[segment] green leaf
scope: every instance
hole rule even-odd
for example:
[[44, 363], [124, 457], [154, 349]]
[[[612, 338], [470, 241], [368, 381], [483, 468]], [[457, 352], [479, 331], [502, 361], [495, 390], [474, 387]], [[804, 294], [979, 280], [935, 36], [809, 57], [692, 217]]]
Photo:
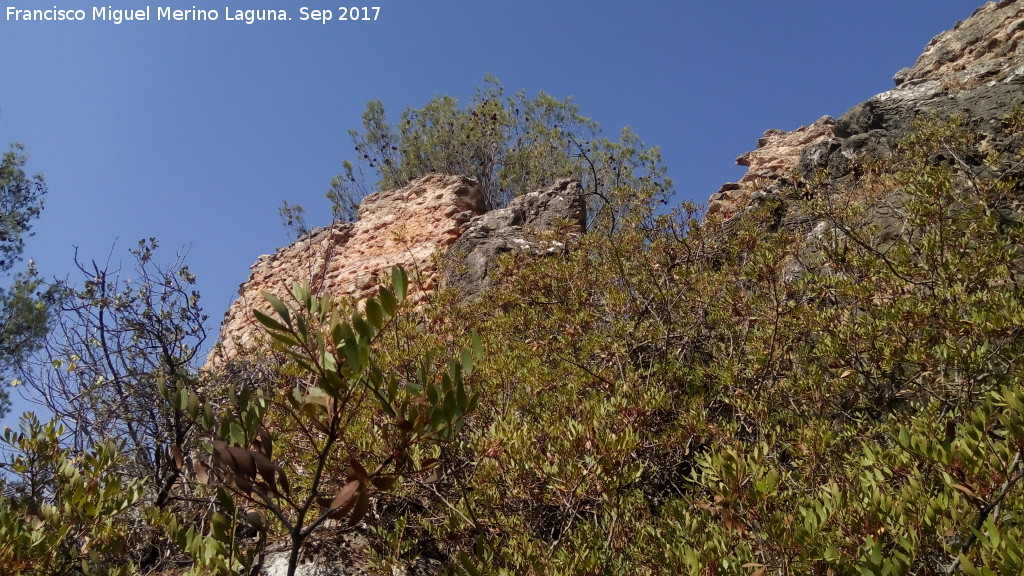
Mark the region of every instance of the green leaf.
[[361, 347], [354, 338], [346, 340], [343, 352], [347, 362], [345, 368], [348, 375], [355, 375], [362, 372], [362, 360]]
[[318, 405], [329, 410], [333, 403], [331, 397], [322, 388], [312, 387], [308, 391], [304, 398], [304, 403], [307, 404]]
[[183, 388], [182, 388], [175, 391], [176, 406], [181, 412], [186, 412], [188, 408], [189, 395], [189, 391]]
[[480, 359], [483, 358], [483, 348], [481, 340], [479, 334], [474, 331], [470, 336], [473, 353], [476, 359]]
[[456, 385], [456, 397], [459, 410], [464, 413], [468, 411], [469, 403], [464, 384], [460, 379]]
[[462, 383], [462, 374], [463, 376], [462, 366], [459, 361], [452, 359], [449, 364], [449, 380], [447, 384], [449, 389]]
[[448, 423], [452, 423], [459, 417], [459, 412], [456, 394], [454, 391], [450, 391], [445, 395], [444, 402], [444, 406], [445, 418]]
[[391, 418], [396, 418], [397, 414], [391, 404], [378, 387], [374, 386], [369, 387], [377, 399], [383, 411]]
[[460, 551], [458, 555], [458, 560], [462, 568], [468, 576], [482, 576], [482, 572], [477, 567], [474, 563], [472, 557], [463, 551]]
[[202, 421], [203, 427], [207, 430], [212, 430], [214, 423], [214, 416], [212, 406], [210, 403], [203, 403], [203, 417]]
[[430, 428], [435, 431], [441, 430], [444, 426], [446, 420], [443, 406], [437, 406], [431, 411], [430, 418]]
[[236, 507], [230, 493], [226, 488], [221, 487], [217, 489], [217, 500], [221, 507], [229, 514], [234, 514], [236, 510]]
[[299, 281], [293, 283], [291, 293], [297, 302], [301, 303], [308, 311], [310, 308], [311, 290], [308, 281], [304, 282], [297, 282]]
[[331, 396], [337, 398], [342, 395], [342, 391], [345, 386], [345, 382], [341, 377], [338, 372], [333, 370], [326, 372], [323, 381], [320, 382], [322, 388]]
[[341, 321], [337, 308], [336, 308], [331, 311], [330, 326], [330, 333], [333, 346], [337, 348], [341, 346], [344, 339], [343, 324]]
[[188, 413], [193, 419], [197, 417], [200, 411], [200, 405], [198, 396], [192, 391], [187, 391], [186, 408]]
[[288, 308], [280, 299], [270, 292], [264, 291], [260, 291], [263, 298], [268, 301], [280, 317], [284, 322], [284, 324], [290, 327], [291, 325], [290, 313]]
[[384, 327], [384, 315], [380, 305], [375, 299], [371, 299], [366, 302], [365, 307], [366, 318], [370, 324], [375, 330], [375, 332], [379, 332]]
[[898, 442], [900, 446], [907, 450], [911, 450], [911, 445], [909, 433], [906, 427], [901, 427], [898, 433], [897, 438]]
[[392, 285], [396, 299], [400, 303], [404, 302], [407, 294], [408, 278], [403, 268], [399, 266], [394, 266], [392, 269]]
[[461, 360], [461, 367], [462, 375], [468, 377], [472, 374], [474, 367], [474, 359], [472, 351], [470, 349], [463, 347], [460, 352]]
[[228, 430], [228, 437], [226, 438], [229, 443], [237, 445], [241, 445], [245, 444], [245, 436], [244, 432], [239, 424], [233, 421], [229, 423]]
[[397, 311], [398, 305], [397, 299], [392, 291], [385, 287], [382, 287], [378, 295], [381, 307], [384, 313], [388, 319], [394, 317]]
[[220, 512], [214, 511], [210, 513], [209, 518], [215, 537], [222, 540], [226, 539], [226, 535], [227, 535], [231, 525], [231, 519]]
[[357, 313], [352, 314], [352, 326], [358, 334], [362, 342], [368, 342], [373, 339], [377, 331], [369, 324]]
[[254, 309], [252, 312], [257, 321], [270, 331], [277, 332], [289, 332], [288, 328], [262, 312]]
[[278, 343], [281, 348], [286, 349], [297, 346], [298, 342], [290, 333], [282, 332], [271, 332], [270, 335], [272, 339]]
[[384, 376], [379, 366], [374, 360], [369, 363], [369, 384], [372, 384], [373, 386], [378, 388], [384, 385]]
[[319, 371], [317, 369], [304, 354], [303, 351], [300, 351], [293, 348], [288, 348], [284, 351], [290, 356], [291, 356], [302, 369], [311, 374], [315, 374]]

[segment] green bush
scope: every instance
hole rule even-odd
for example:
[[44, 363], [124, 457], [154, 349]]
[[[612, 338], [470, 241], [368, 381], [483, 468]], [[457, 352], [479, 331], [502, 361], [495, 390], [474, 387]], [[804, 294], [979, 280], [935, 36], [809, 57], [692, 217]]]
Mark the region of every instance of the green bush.
[[457, 437], [467, 415], [474, 410], [480, 397], [466, 386], [480, 353], [478, 339], [475, 349], [465, 349], [437, 375], [426, 360], [414, 379], [407, 380], [394, 370], [383, 369], [372, 351], [404, 304], [408, 283], [404, 270], [394, 267], [392, 288], [382, 287], [378, 295], [362, 304], [363, 311], [350, 311], [331, 302], [330, 296], [313, 297], [308, 284], [296, 283], [287, 302], [264, 292], [275, 314], [253, 311], [275, 347], [289, 359], [280, 368], [295, 375], [286, 386], [273, 389], [244, 386], [231, 390], [223, 410], [217, 413], [190, 390], [182, 389], [170, 399], [197, 420], [210, 434], [205, 453], [195, 454], [190, 464], [198, 482], [215, 488], [219, 506], [209, 514], [211, 532], [206, 536], [172, 517], [164, 519], [178, 544], [197, 561], [196, 567], [229, 574], [247, 571], [257, 563], [265, 538], [255, 550], [244, 550], [237, 537], [239, 525], [246, 525], [264, 536], [268, 530], [286, 535], [290, 542], [288, 574], [295, 574], [304, 541], [330, 519], [353, 529], [365, 518], [375, 495], [392, 491], [406, 476], [424, 476], [440, 465], [436, 451]]
[[[174, 472], [187, 471], [175, 496], [200, 504], [148, 513], [194, 561], [193, 572], [240, 574], [258, 565], [269, 542], [288, 540], [293, 571], [301, 551], [330, 521], [338, 532], [361, 532], [372, 548], [354, 562], [367, 571], [392, 574], [423, 558], [437, 559], [452, 574], [1020, 574], [1024, 506], [1024, 268], [1021, 217], [1024, 112], [1005, 120], [996, 150], [965, 118], [924, 121], [886, 157], [860, 167], [856, 180], [810, 182], [753, 205], [731, 221], [703, 220], [692, 205], [666, 213], [657, 208], [664, 188], [657, 178], [632, 177], [602, 189], [597, 162], [591, 177], [600, 200], [590, 232], [568, 240], [566, 252], [544, 257], [517, 251], [503, 255], [491, 290], [471, 303], [444, 289], [414, 306], [404, 306], [405, 274], [396, 270], [391, 286], [354, 311], [298, 285], [288, 299], [269, 298], [273, 313], [257, 315], [269, 338], [258, 354], [194, 386], [188, 377], [159, 387], [159, 396], [198, 439], [197, 449], [173, 454]], [[134, 500], [121, 497], [67, 516], [80, 532], [32, 532], [46, 517], [29, 503], [54, 505], [66, 491], [59, 472], [77, 471], [94, 491], [123, 480], [113, 445], [97, 444], [95, 462], [59, 446], [58, 432], [35, 425], [15, 440], [39, 465], [19, 464], [19, 475], [44, 489], [0, 508], [3, 528], [19, 538], [57, 538], [52, 562], [87, 562], [129, 571], [109, 537]], [[445, 98], [409, 115], [409, 133], [389, 132], [381, 110], [373, 109], [363, 143], [386, 155], [400, 134], [432, 151], [447, 121], [500, 123], [510, 108], [487, 96], [465, 112]], [[374, 166], [399, 171], [435, 158], [398, 151], [392, 160], [371, 156]], [[582, 146], [564, 158], [590, 168], [595, 149]], [[472, 153], [447, 159], [458, 166], [477, 157]], [[5, 554], [40, 554], [27, 544]], [[811, 223], [805, 227], [787, 224], [795, 213]], [[496, 119], [472, 118], [490, 106]]]
[[132, 536], [128, 530], [128, 517], [138, 512], [134, 508], [142, 494], [142, 480], [123, 477], [120, 469], [124, 463], [123, 446], [113, 442], [100, 443], [87, 453], [75, 454], [60, 445], [65, 429], [54, 423], [40, 423], [31, 412], [22, 416], [21, 432], [5, 429], [1, 442], [10, 455], [3, 467], [10, 475], [0, 505], [0, 572], [13, 575], [108, 574], [132, 574], [135, 568], [125, 556]]
[[[565, 256], [538, 260], [519, 253], [507, 256], [499, 287], [476, 303], [456, 307], [442, 295], [425, 315], [419, 340], [439, 347], [468, 328], [481, 333], [487, 353], [479, 368], [482, 401], [459, 448], [460, 463], [433, 496], [437, 507], [402, 524], [403, 537], [443, 542], [456, 572], [469, 574], [724, 573], [751, 574], [1014, 573], [1020, 569], [1021, 443], [1014, 431], [1021, 384], [1021, 231], [1015, 211], [1021, 194], [1020, 149], [980, 155], [982, 143], [962, 120], [924, 123], [885, 160], [849, 188], [801, 201], [796, 195], [761, 205], [726, 225], [699, 221], [687, 210], [657, 216], [643, 188], [622, 197], [633, 204], [605, 233], [584, 235]], [[815, 239], [798, 230], [776, 227], [780, 208], [812, 214], [826, 231]], [[881, 230], [880, 207], [894, 207], [896, 235]], [[956, 159], [984, 158], [985, 170]]]
[[[618, 142], [601, 136], [600, 124], [582, 115], [572, 97], [561, 100], [543, 92], [531, 99], [522, 91], [507, 97], [497, 79], [488, 76], [482, 86], [464, 107], [454, 97], [438, 95], [421, 108], [406, 107], [396, 124], [389, 121], [381, 101], [370, 101], [362, 117], [363, 129], [349, 131], [356, 154], [355, 161], [345, 160], [327, 195], [332, 204], [335, 219], [354, 220], [359, 201], [369, 192], [368, 185], [383, 190], [403, 187], [410, 181], [433, 172], [465, 175], [480, 182], [487, 208], [503, 208], [514, 196], [544, 188], [560, 178], [578, 178], [602, 209], [621, 187], [657, 187], [666, 198], [672, 187], [657, 147], [647, 147], [632, 130], [623, 127]], [[283, 212], [300, 213], [301, 206], [284, 204]], [[366, 182], [367, 173], [376, 174], [376, 181]]]

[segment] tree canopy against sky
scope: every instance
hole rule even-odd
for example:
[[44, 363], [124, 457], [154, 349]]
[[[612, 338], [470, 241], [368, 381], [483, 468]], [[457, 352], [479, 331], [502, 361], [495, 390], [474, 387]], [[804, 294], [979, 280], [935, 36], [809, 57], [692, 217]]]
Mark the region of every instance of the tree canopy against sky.
[[[42, 211], [43, 197], [48, 189], [41, 175], [30, 176], [23, 170], [28, 160], [21, 145], [14, 144], [0, 159], [0, 272], [8, 282], [6, 286], [0, 286], [0, 374], [8, 378], [12, 369], [39, 344], [39, 340], [45, 333], [47, 307], [36, 292], [41, 287], [31, 262], [28, 269], [11, 277], [7, 276], [22, 259], [26, 239], [30, 236], [33, 224]], [[6, 387], [0, 387], [0, 417], [6, 412], [8, 407], [8, 395]]]

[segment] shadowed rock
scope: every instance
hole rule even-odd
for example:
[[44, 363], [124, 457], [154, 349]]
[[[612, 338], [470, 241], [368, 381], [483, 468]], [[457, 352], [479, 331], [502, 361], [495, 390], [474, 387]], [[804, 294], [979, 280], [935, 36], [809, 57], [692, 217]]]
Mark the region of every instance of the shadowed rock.
[[548, 232], [560, 231], [564, 234], [582, 233], [586, 225], [586, 205], [584, 192], [578, 181], [563, 178], [547, 189], [517, 197], [506, 208], [492, 211], [473, 219], [465, 233], [451, 247], [448, 258], [449, 262], [446, 279], [448, 284], [457, 287], [468, 297], [473, 297], [492, 283], [491, 274], [500, 255], [515, 250], [525, 250], [537, 255], [559, 253], [565, 250], [564, 235], [560, 239], [540, 239]]

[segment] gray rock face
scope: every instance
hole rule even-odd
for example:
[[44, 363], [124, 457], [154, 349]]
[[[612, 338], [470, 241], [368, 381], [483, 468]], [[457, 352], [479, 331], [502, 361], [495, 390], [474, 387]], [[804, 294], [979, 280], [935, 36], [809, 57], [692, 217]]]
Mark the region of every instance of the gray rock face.
[[[1024, 100], [1024, 1], [1005, 1], [998, 3], [990, 2], [954, 28], [935, 37], [913, 67], [901, 70], [894, 78], [896, 87], [854, 107], [836, 121], [834, 140], [804, 150], [800, 167], [803, 176], [823, 167], [831, 178], [842, 177], [854, 168], [854, 159], [887, 154], [893, 142], [912, 129], [914, 118], [923, 115], [942, 119], [962, 114], [980, 132], [996, 140], [991, 143], [1000, 148], [998, 125], [1001, 118]], [[826, 155], [821, 154], [822, 145], [831, 151]]]
[[[929, 43], [913, 67], [903, 69], [894, 76], [895, 87], [851, 108], [830, 126], [827, 118], [790, 132], [768, 131], [758, 143], [758, 150], [742, 155], [737, 163], [751, 167], [738, 188], [718, 191], [709, 201], [708, 215], [720, 213], [727, 218], [740, 214], [748, 206], [772, 196], [775, 182], [785, 183], [794, 175], [806, 181], [820, 172], [835, 183], [857, 179], [857, 169], [866, 159], [887, 157], [896, 142], [913, 128], [915, 118], [922, 116], [942, 119], [961, 114], [972, 128], [987, 136], [989, 145], [998, 150], [1006, 146], [1000, 131], [1000, 119], [1024, 101], [1024, 0], [1009, 0], [1001, 2], [988, 2], [951, 30], [939, 34]], [[759, 160], [756, 164], [749, 161], [754, 155]]]
[[[726, 231], [754, 206], [770, 205], [770, 219], [765, 224], [767, 232], [783, 229], [805, 235], [807, 241], [785, 272], [790, 279], [819, 266], [821, 247], [838, 233], [827, 221], [807, 212], [803, 200], [809, 194], [842, 194], [857, 189], [861, 169], [868, 160], [888, 158], [897, 142], [914, 129], [918, 118], [945, 120], [959, 115], [967, 126], [982, 135], [982, 148], [1005, 152], [1020, 143], [1010, 141], [1001, 120], [1024, 102], [1024, 0], [985, 3], [970, 17], [932, 39], [913, 67], [904, 69], [895, 75], [895, 87], [853, 107], [830, 125], [828, 117], [818, 121], [822, 128], [802, 127], [791, 132], [768, 131], [758, 143], [758, 150], [743, 156], [737, 161], [752, 168], [737, 185], [728, 185], [710, 198], [708, 215], [722, 214], [726, 219]], [[869, 242], [883, 248], [908, 233], [900, 213], [906, 198], [901, 190], [892, 190], [877, 197], [867, 207], [862, 224]], [[981, 156], [961, 159], [972, 168], [983, 170]], [[756, 165], [747, 161], [753, 154], [760, 157]], [[804, 185], [813, 181], [813, 189]]]
[[[921, 90], [899, 89], [884, 93], [856, 106], [841, 117], [836, 123], [836, 137], [845, 157], [873, 154], [886, 153], [894, 140], [906, 134], [917, 116], [931, 116], [942, 119], [962, 115], [986, 136], [997, 138], [998, 121], [1024, 99], [1024, 75], [1011, 68], [994, 80], [962, 90], [944, 90], [938, 81], [930, 81], [920, 86]], [[843, 157], [830, 156], [826, 165], [810, 162], [802, 163], [802, 168], [826, 168], [831, 177], [839, 176], [849, 171], [849, 166], [842, 166]], [[999, 148], [1002, 143], [997, 141], [992, 144]]]
[[500, 254], [516, 250], [524, 250], [537, 255], [561, 253], [565, 250], [565, 242], [554, 239], [540, 239], [547, 233], [558, 232], [564, 241], [570, 234], [584, 232], [586, 224], [586, 204], [584, 192], [578, 181], [563, 178], [547, 189], [516, 197], [506, 208], [490, 211], [471, 220], [467, 229], [448, 251], [446, 281], [448, 285], [458, 287], [466, 297], [474, 297], [493, 282], [490, 275]]
[[[941, 119], [962, 116], [967, 124], [982, 135], [987, 145], [999, 151], [1011, 145], [1001, 127], [1002, 118], [1024, 102], [1024, 3], [1018, 0], [987, 4], [953, 29], [934, 37], [913, 67], [902, 70], [895, 76], [896, 87], [855, 106], [837, 120], [833, 138], [814, 143], [803, 150], [797, 172], [806, 179], [822, 169], [835, 189], [843, 181], [855, 181], [858, 165], [867, 159], [888, 157], [894, 144], [913, 129], [917, 117]], [[893, 190], [870, 205], [863, 221], [864, 230], [871, 231], [869, 240], [879, 248], [884, 248], [906, 233], [905, 224], [899, 215], [906, 197], [901, 190]], [[805, 266], [815, 262], [816, 244], [829, 233], [825, 222], [817, 222], [810, 231], [801, 259]], [[980, 159], [964, 158], [969, 164]]]
[[942, 33], [931, 40], [913, 67], [901, 70], [893, 78], [898, 87], [941, 76], [948, 77], [959, 83], [971, 82], [977, 79], [992, 79], [1002, 67], [1001, 59], [1024, 56], [1024, 21], [1021, 16], [1024, 9], [1018, 0], [1005, 0], [998, 2], [989, 2], [974, 12], [969, 19], [957, 23], [953, 29]]
[[[363, 527], [350, 531], [339, 530], [308, 544], [300, 557], [301, 559], [296, 569], [296, 576], [368, 576], [381, 573], [370, 569], [365, 560], [371, 545]], [[444, 566], [440, 561], [424, 556], [418, 556], [391, 568], [391, 576], [437, 576], [444, 573]], [[260, 576], [287, 576], [289, 550], [285, 544], [278, 549], [267, 550]]]

